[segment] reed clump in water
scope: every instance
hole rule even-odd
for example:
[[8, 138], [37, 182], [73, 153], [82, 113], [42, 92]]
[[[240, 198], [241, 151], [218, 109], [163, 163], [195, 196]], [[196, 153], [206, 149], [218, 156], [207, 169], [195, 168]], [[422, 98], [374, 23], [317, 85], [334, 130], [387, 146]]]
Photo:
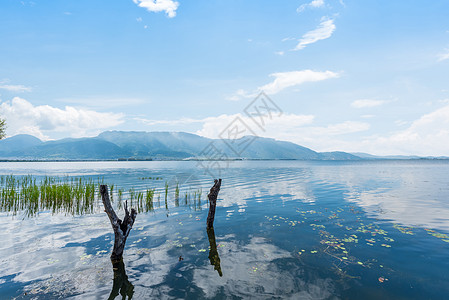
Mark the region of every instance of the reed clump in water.
[[[99, 198], [101, 194], [98, 187], [105, 182], [102, 178], [76, 177], [53, 177], [47, 176], [37, 178], [31, 175], [24, 176], [4, 175], [0, 177], [0, 212], [9, 212], [15, 215], [22, 210], [27, 217], [31, 217], [35, 216], [42, 211], [49, 211], [53, 213], [64, 213], [74, 215], [92, 214], [99, 209]], [[155, 207], [154, 202], [157, 197], [157, 206], [160, 207], [160, 198], [163, 193], [165, 200], [165, 208], [168, 209], [169, 205], [169, 185], [166, 181], [164, 186], [159, 188], [148, 188], [139, 191], [132, 188], [125, 192], [125, 190], [114, 185], [110, 185], [109, 195], [113, 203], [115, 194], [116, 205], [118, 209], [122, 209], [124, 198], [127, 198], [131, 207], [135, 207], [139, 213], [154, 211]], [[185, 194], [185, 199], [184, 204], [192, 209], [197, 210], [201, 210], [201, 189], [193, 191], [189, 189]], [[174, 188], [174, 206], [178, 207], [180, 203], [181, 185], [177, 182]]]
[[18, 177], [10, 175], [8, 176], [0, 176], [0, 211], [5, 212], [12, 212], [14, 216], [19, 211], [24, 211], [27, 216], [35, 216], [38, 212], [47, 210], [53, 213], [63, 212], [74, 215], [93, 213], [94, 209], [96, 190], [98, 185], [90, 178], [71, 178], [67, 177], [61, 178], [44, 176], [39, 182], [35, 177], [30, 175]]

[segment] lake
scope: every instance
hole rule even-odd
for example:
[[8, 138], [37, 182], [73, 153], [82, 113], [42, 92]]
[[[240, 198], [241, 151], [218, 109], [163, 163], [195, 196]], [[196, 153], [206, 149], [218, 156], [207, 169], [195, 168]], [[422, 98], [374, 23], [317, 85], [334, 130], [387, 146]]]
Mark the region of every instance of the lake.
[[[333, 161], [234, 161], [210, 171], [224, 179], [218, 198], [213, 232], [205, 230], [208, 210], [207, 193], [213, 183], [211, 175], [197, 162], [54, 162], [50, 163], [14, 162], [0, 162], [0, 175], [68, 176], [101, 178], [107, 183], [125, 191], [122, 197], [127, 198], [129, 190], [142, 191], [151, 187], [163, 192], [165, 181], [169, 183], [167, 207], [162, 192], [154, 202], [154, 211], [138, 214], [125, 248], [124, 264], [113, 270], [109, 257], [113, 242], [113, 230], [99, 200], [94, 214], [78, 216], [42, 212], [34, 218], [4, 212], [0, 213], [0, 299], [105, 299], [130, 295], [136, 299], [447, 299], [449, 289], [449, 161], [418, 160], [414, 161], [361, 161], [355, 162]], [[179, 204], [175, 200], [175, 184], [179, 182]], [[123, 219], [123, 210], [117, 213]]]

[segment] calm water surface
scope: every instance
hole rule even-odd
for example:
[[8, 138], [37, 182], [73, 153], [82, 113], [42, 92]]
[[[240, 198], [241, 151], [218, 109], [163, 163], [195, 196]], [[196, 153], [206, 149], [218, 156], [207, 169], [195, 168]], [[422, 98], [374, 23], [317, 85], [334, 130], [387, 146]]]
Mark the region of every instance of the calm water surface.
[[[104, 181], [126, 191], [133, 188], [137, 191], [152, 188], [163, 189], [166, 180], [170, 185], [167, 209], [163, 193], [159, 202], [155, 199], [155, 211], [138, 215], [125, 249], [124, 264], [113, 270], [109, 257], [113, 242], [113, 234], [108, 218], [99, 205], [96, 214], [76, 217], [42, 212], [36, 218], [26, 218], [22, 215], [0, 214], [0, 299], [104, 299], [131, 295], [135, 299], [424, 299], [448, 299], [449, 289], [449, 161], [325, 162], [277, 161], [231, 162], [222, 172], [223, 183], [218, 200], [214, 232], [207, 232], [205, 226], [208, 208], [206, 194], [214, 182], [195, 162], [109, 162], [87, 163], [0, 163], [0, 174], [102, 177]], [[174, 187], [180, 182], [180, 206], [175, 206]], [[185, 193], [192, 193], [202, 190], [200, 202], [192, 197], [185, 200]], [[142, 177], [162, 177], [162, 180], [142, 179]]]

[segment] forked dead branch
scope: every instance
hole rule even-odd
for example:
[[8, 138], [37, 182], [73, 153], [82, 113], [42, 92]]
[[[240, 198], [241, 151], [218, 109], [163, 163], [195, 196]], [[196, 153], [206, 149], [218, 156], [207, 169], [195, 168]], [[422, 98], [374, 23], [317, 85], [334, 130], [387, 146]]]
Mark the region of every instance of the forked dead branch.
[[[127, 239], [133, 226], [138, 212], [132, 207], [130, 213], [128, 209], [127, 202], [125, 200], [125, 216], [123, 221], [118, 217], [112, 205], [109, 197], [108, 186], [106, 185], [100, 185], [100, 192], [105, 212], [107, 213], [114, 232], [114, 244], [111, 256], [112, 263], [121, 261], [123, 258], [123, 253]], [[207, 219], [207, 228], [209, 229], [213, 228], [214, 219], [215, 217], [216, 203], [222, 180], [220, 179], [215, 179], [214, 184], [210, 190], [208, 197], [210, 203], [208, 216]]]
[[137, 213], [135, 209], [131, 207], [131, 213], [129, 213], [126, 200], [125, 205], [125, 216], [123, 220], [119, 219], [114, 210], [111, 204], [109, 197], [108, 189], [107, 185], [100, 185], [100, 191], [101, 195], [103, 204], [112, 226], [114, 233], [115, 238], [113, 250], [111, 256], [111, 261], [114, 262], [120, 261], [123, 257], [123, 253], [127, 238], [131, 230], [133, 225], [136, 218]]

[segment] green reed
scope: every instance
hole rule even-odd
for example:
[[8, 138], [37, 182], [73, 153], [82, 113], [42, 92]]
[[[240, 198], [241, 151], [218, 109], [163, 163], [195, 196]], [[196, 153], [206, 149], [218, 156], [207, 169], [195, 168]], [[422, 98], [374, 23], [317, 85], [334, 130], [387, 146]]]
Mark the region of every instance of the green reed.
[[179, 207], [179, 191], [180, 193], [179, 187], [179, 183], [177, 182], [175, 189], [175, 206], [178, 207]]
[[63, 212], [75, 215], [90, 213], [94, 212], [95, 197], [97, 186], [91, 178], [73, 178], [65, 177], [61, 178], [44, 176], [39, 182], [35, 177], [29, 175], [17, 177], [10, 175], [8, 176], [0, 176], [0, 211], [5, 212], [12, 212], [14, 216], [19, 211], [24, 211], [27, 216], [34, 216], [40, 211], [51, 211], [52, 213]]
[[165, 206], [167, 210], [168, 208], [168, 190], [169, 186], [167, 180], [165, 183]]
[[[0, 177], [0, 212], [9, 212], [15, 215], [19, 212], [23, 212], [26, 216], [31, 217], [35, 216], [42, 211], [48, 211], [54, 213], [64, 213], [74, 215], [93, 214], [101, 205], [101, 196], [99, 192], [99, 188], [100, 184], [104, 184], [104, 178], [76, 177], [53, 177], [47, 176], [39, 178], [30, 175], [24, 176], [4, 175]], [[125, 196], [128, 200], [129, 207], [135, 207], [139, 213], [154, 211], [155, 207], [154, 202], [157, 196], [157, 205], [160, 209], [160, 200], [162, 192], [164, 192], [165, 202], [165, 209], [169, 209], [169, 200], [174, 200], [174, 206], [178, 208], [181, 189], [181, 185], [177, 182], [174, 188], [174, 199], [169, 199], [169, 186], [167, 181], [164, 186], [159, 188], [146, 188], [146, 190], [137, 191], [133, 188], [129, 189], [127, 193], [122, 189], [113, 184], [109, 186], [110, 199], [114, 202], [114, 194], [116, 198], [115, 204], [118, 209], [122, 209]], [[201, 209], [201, 190], [192, 191], [185, 191], [185, 205], [196, 210]]]

